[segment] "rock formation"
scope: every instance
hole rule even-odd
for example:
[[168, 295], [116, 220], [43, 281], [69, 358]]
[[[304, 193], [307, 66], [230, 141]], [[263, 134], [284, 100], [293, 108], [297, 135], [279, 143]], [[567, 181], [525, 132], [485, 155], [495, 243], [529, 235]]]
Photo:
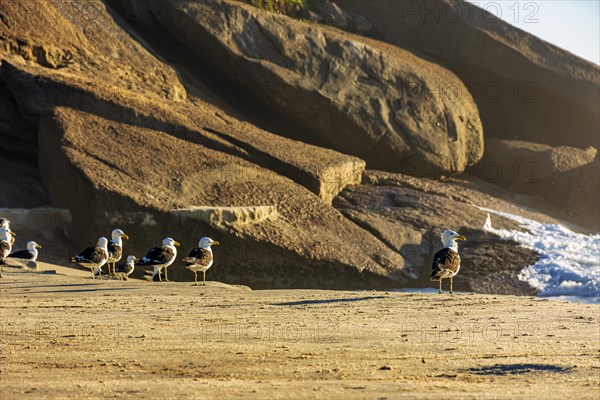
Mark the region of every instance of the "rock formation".
[[[460, 230], [472, 238], [465, 255], [465, 273], [457, 285], [465, 290], [529, 293], [529, 288], [514, 282], [517, 271], [535, 261], [536, 255], [509, 242], [501, 242], [481, 229], [486, 218], [479, 205], [548, 222], [558, 222], [550, 217], [520, 208], [512, 191], [527, 191], [509, 183], [446, 177], [476, 168], [483, 153], [483, 132], [478, 110], [464, 83], [450, 70], [407, 50], [316, 23], [309, 23], [269, 13], [240, 2], [214, 0], [197, 2], [180, 0], [110, 2], [115, 8], [100, 0], [81, 2], [58, 0], [51, 2], [0, 2], [0, 207], [22, 208], [49, 206], [63, 210], [65, 231], [53, 224], [51, 261], [63, 260], [117, 226], [128, 233], [127, 253], [140, 255], [167, 235], [179, 240], [185, 253], [202, 236], [211, 236], [224, 244], [217, 251], [211, 278], [258, 288], [291, 287], [358, 288], [426, 284], [430, 256], [437, 247], [439, 233], [446, 228]], [[591, 187], [584, 182], [598, 182], [598, 162], [592, 150], [530, 145], [517, 154], [514, 142], [492, 142], [482, 162], [508, 163], [519, 153], [544, 165], [543, 179], [565, 194], [558, 206], [587, 208], [598, 199], [598, 185]], [[568, 95], [563, 81], [551, 101], [565, 101], [567, 111], [577, 108], [582, 124], [590, 127], [589, 108]], [[354, 21], [343, 28], [365, 33], [366, 25], [352, 28], [362, 13], [374, 27], [368, 35], [381, 33], [381, 22], [362, 12], [358, 0], [355, 15], [333, 6], [338, 16], [351, 15]], [[168, 272], [174, 280], [192, 279], [178, 262]], [[495, 271], [502, 283], [478, 278], [482, 265]], [[577, 64], [571, 74], [586, 83], [588, 66]], [[528, 70], [521, 66], [514, 70], [516, 79], [526, 79]], [[514, 223], [498, 217], [494, 226], [514, 228]], [[235, 98], [226, 92], [232, 87], [251, 95]], [[510, 265], [497, 261], [498, 252], [510, 255]], [[556, 79], [558, 67], [539, 76]], [[593, 100], [586, 89], [580, 89], [584, 99]], [[583, 224], [585, 217], [573, 215], [573, 221]], [[584, 137], [575, 125], [572, 136]], [[33, 209], [23, 212], [10, 215], [34, 215]], [[500, 132], [492, 122], [491, 134]], [[492, 121], [486, 108], [484, 121]], [[424, 179], [426, 174], [444, 181]]]
[[276, 112], [289, 115], [292, 123], [300, 125], [305, 131], [302, 139], [364, 159], [370, 167], [409, 171], [415, 171], [423, 165], [438, 169], [441, 174], [459, 173], [482, 156], [482, 132], [477, 109], [462, 82], [449, 71], [403, 50], [357, 36], [342, 35], [326, 27], [300, 22], [237, 2], [223, 1], [196, 2], [183, 0], [151, 2], [151, 9], [157, 20], [186, 44], [192, 52], [205, 56], [205, 60], [218, 66]]
[[[343, 8], [357, 13], [368, 19], [372, 25], [369, 36], [415, 51], [442, 63], [459, 76], [469, 89], [478, 105], [487, 138], [517, 139], [556, 146], [567, 145], [579, 147], [600, 146], [600, 115], [598, 111], [600, 103], [600, 67], [512, 26], [497, 17], [498, 9], [491, 5], [482, 9], [463, 0], [414, 1], [410, 0], [338, 0], [338, 4]], [[539, 18], [531, 8], [520, 18]]]

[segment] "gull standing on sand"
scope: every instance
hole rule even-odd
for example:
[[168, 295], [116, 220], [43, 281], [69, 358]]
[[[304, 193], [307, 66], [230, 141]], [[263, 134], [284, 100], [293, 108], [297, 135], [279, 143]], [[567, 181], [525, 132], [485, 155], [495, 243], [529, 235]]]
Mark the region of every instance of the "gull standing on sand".
[[149, 249], [147, 253], [136, 265], [143, 266], [153, 266], [154, 268], [152, 279], [158, 278], [159, 281], [162, 281], [161, 273], [163, 268], [164, 268], [165, 281], [168, 281], [167, 268], [174, 262], [177, 255], [176, 246], [180, 246], [180, 243], [169, 237], [162, 240], [162, 246]]
[[27, 244], [27, 250], [23, 250], [10, 253], [8, 257], [13, 258], [17, 258], [26, 260], [32, 262], [36, 262], [39, 253], [37, 249], [43, 248], [34, 241], [29, 241]]
[[458, 253], [458, 245], [457, 240], [466, 241], [465, 237], [452, 230], [445, 230], [441, 236], [441, 238], [444, 248], [435, 254], [432, 266], [432, 272], [430, 278], [431, 281], [439, 281], [439, 293], [442, 293], [442, 279], [450, 279], [450, 288], [449, 293], [453, 294], [452, 285], [454, 276], [456, 276], [460, 269], [460, 257]]
[[4, 240], [0, 239], [0, 279], [2, 276], [3, 267], [6, 266], [6, 259], [10, 253], [11, 251], [11, 246], [9, 241]]
[[6, 267], [6, 259], [10, 254], [12, 250], [12, 246], [14, 242], [14, 238], [15, 234], [10, 231], [9, 225], [9, 221], [6, 219], [2, 219], [0, 223], [1, 223], [0, 234], [0, 277], [2, 277], [2, 270], [5, 265]]
[[192, 249], [188, 256], [183, 260], [187, 265], [185, 268], [194, 272], [195, 280], [195, 285], [197, 285], [197, 271], [203, 271], [203, 285], [205, 285], [205, 273], [213, 265], [213, 255], [211, 246], [215, 245], [219, 245], [219, 242], [215, 241], [208, 237], [202, 237], [200, 240], [197, 248]]
[[115, 274], [116, 277], [121, 280], [128, 280], [128, 278], [133, 272], [135, 268], [135, 263], [141, 260], [132, 255], [131, 255], [127, 257], [127, 259], [126, 264], [118, 266], [116, 269]]
[[9, 242], [11, 246], [13, 246], [15, 242], [15, 238], [16, 234], [10, 230], [10, 220], [6, 219], [7, 218], [3, 218], [1, 219], [0, 220], [0, 240], [5, 240]]
[[[129, 239], [128, 235], [124, 233], [121, 229], [114, 229], [111, 234], [111, 241], [109, 241], [107, 249], [108, 249], [108, 258], [107, 262], [108, 268], [108, 273], [112, 275], [116, 273], [116, 263], [120, 261], [122, 257], [123, 251], [123, 246], [122, 239]], [[111, 263], [112, 265], [112, 272], [111, 269]]]
[[108, 240], [104, 237], [100, 237], [95, 247], [88, 247], [76, 256], [71, 258], [70, 261], [82, 265], [83, 267], [91, 269], [93, 279], [95, 279], [95, 272], [98, 271], [101, 279], [102, 266], [107, 262], [108, 258], [108, 248], [107, 250]]

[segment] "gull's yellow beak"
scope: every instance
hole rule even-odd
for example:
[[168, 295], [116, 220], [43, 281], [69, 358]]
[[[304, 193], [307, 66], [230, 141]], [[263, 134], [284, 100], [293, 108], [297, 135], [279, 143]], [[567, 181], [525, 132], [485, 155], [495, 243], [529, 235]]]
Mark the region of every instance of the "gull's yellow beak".
[[43, 248], [42, 247], [42, 246], [38, 244], [37, 243], [35, 247], [39, 249]]
[[16, 233], [11, 231], [10, 234], [11, 235], [14, 237], [16, 237]]
[[217, 241], [214, 241], [210, 244], [213, 245], [219, 245], [221, 244]]
[[457, 240], [466, 241], [466, 237], [461, 235], [461, 236], [456, 237], [455, 240]]
[[128, 235], [124, 233], [121, 237], [128, 240], [129, 238], [129, 236]]
[[176, 241], [175, 240], [173, 244], [176, 246], [180, 246], [180, 243]]
[[140, 259], [136, 257], [134, 260], [134, 263], [136, 263], [140, 261]]

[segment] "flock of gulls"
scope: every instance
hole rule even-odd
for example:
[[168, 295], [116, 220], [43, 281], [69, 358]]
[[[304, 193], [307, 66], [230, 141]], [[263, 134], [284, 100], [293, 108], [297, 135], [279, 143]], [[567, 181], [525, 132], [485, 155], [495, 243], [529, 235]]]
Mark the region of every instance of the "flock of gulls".
[[[102, 267], [107, 264], [108, 275], [125, 281], [133, 272], [136, 266], [153, 267], [153, 271], [146, 271], [146, 275], [151, 276], [151, 281], [168, 281], [168, 267], [173, 264], [177, 256], [177, 248], [181, 244], [169, 237], [163, 239], [161, 246], [154, 247], [148, 250], [145, 256], [140, 259], [132, 255], [127, 256], [125, 265], [116, 266], [123, 256], [123, 239], [129, 239], [128, 235], [120, 229], [113, 229], [110, 242], [104, 237], [100, 237], [94, 246], [88, 247], [69, 260], [91, 270], [92, 277], [102, 279]], [[37, 261], [38, 251], [42, 247], [33, 241], [27, 242], [27, 250], [12, 252], [16, 234], [10, 229], [10, 221], [3, 217], [0, 221], [0, 278], [2, 274], [2, 267], [6, 265], [6, 259], [11, 257], [33, 262]], [[211, 247], [220, 243], [208, 237], [202, 237], [198, 243], [198, 247], [191, 250], [188, 256], [183, 259], [187, 269], [194, 272], [194, 284], [198, 285], [197, 276], [198, 270], [203, 272], [203, 285], [206, 285], [206, 272], [212, 265], [214, 260]]]
[[[128, 235], [120, 229], [113, 229], [110, 242], [104, 237], [100, 237], [95, 246], [88, 247], [69, 260], [91, 270], [93, 280], [97, 276], [102, 280], [102, 267], [106, 264], [110, 276], [125, 280], [132, 274], [136, 266], [153, 267], [153, 271], [144, 271], [150, 276], [152, 281], [168, 281], [168, 267], [173, 264], [177, 256], [177, 248], [181, 245], [171, 237], [164, 238], [161, 245], [148, 250], [145, 256], [139, 259], [132, 255], [127, 257], [125, 265], [117, 267], [117, 263], [121, 260], [123, 253], [123, 239], [129, 239]], [[442, 279], [449, 279], [449, 293], [453, 293], [452, 283], [454, 278], [460, 270], [460, 257], [458, 253], [458, 241], [465, 241], [465, 237], [452, 230], [447, 230], [442, 233], [441, 239], [444, 247], [434, 255], [430, 280], [439, 282], [439, 293], [442, 293]], [[42, 247], [34, 241], [27, 242], [27, 250], [12, 252], [12, 248], [15, 242], [15, 233], [10, 230], [10, 220], [4, 218], [0, 220], [0, 277], [2, 277], [2, 267], [6, 265], [6, 258], [13, 257], [35, 262], [38, 256], [38, 250]], [[194, 284], [198, 285], [197, 274], [200, 270], [203, 274], [203, 285], [206, 285], [206, 272], [213, 264], [213, 255], [211, 247], [220, 243], [208, 237], [201, 237], [197, 247], [191, 250], [188, 256], [183, 259], [187, 269], [194, 272]]]

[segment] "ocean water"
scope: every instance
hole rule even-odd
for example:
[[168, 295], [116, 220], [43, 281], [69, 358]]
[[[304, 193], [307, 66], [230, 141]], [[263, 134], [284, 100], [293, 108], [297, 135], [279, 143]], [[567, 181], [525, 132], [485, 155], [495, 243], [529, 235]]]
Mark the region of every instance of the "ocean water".
[[[544, 224], [536, 221], [511, 214], [480, 207], [479, 208], [489, 214], [483, 229], [499, 236], [504, 239], [511, 239], [540, 254], [540, 258], [538, 262], [522, 270], [519, 275], [519, 279], [525, 281], [538, 290], [538, 295], [559, 300], [577, 301], [600, 304], [600, 234], [587, 235], [574, 232], [559, 224]], [[497, 229], [493, 227], [491, 215], [498, 215], [512, 220], [518, 223], [522, 229], [516, 230]]]

